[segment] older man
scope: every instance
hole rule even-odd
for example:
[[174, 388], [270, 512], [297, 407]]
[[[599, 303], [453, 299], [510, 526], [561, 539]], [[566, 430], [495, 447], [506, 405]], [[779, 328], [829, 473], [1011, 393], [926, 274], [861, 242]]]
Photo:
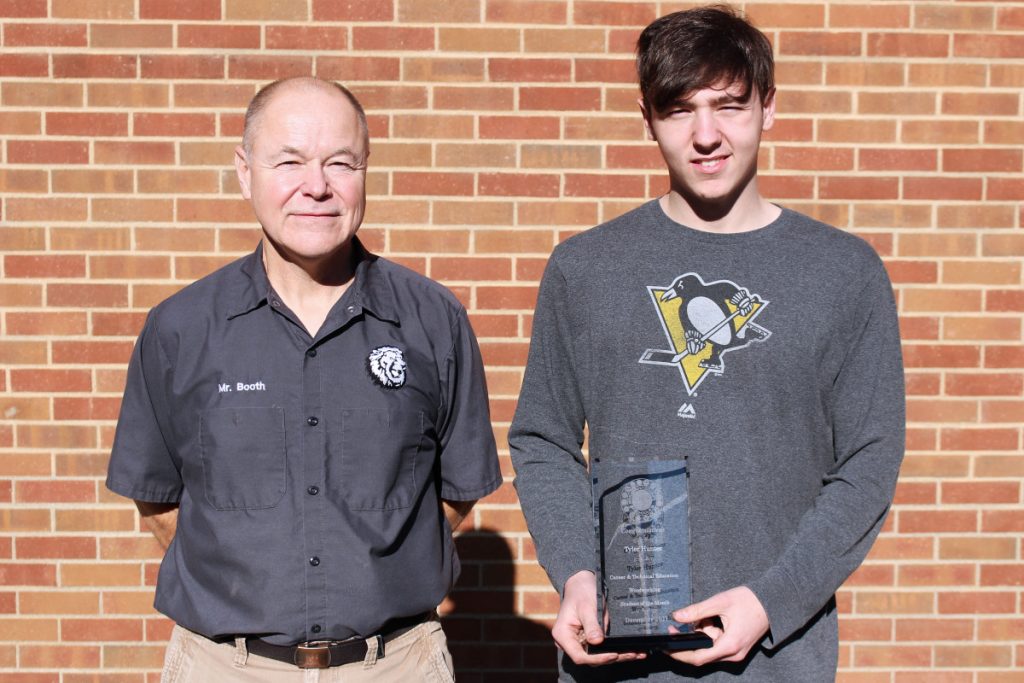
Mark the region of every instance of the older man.
[[144, 520], [167, 551], [159, 574], [155, 607], [177, 623], [165, 661], [164, 681], [451, 680], [451, 659], [434, 609], [454, 583], [459, 567], [450, 534], [476, 501], [501, 484], [480, 356], [464, 307], [442, 286], [367, 252], [355, 236], [363, 218], [369, 142], [365, 114], [355, 97], [340, 85], [308, 77], [274, 82], [257, 93], [246, 114], [244, 137], [234, 159], [241, 188], [264, 231], [256, 251], [182, 290], [151, 311], [133, 354], [107, 479], [109, 489], [136, 501]]

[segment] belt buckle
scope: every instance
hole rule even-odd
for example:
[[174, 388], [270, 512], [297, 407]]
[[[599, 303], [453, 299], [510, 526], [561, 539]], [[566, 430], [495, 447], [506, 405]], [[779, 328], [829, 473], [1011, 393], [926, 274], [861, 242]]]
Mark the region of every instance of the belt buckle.
[[325, 669], [330, 667], [331, 659], [330, 645], [335, 641], [325, 640], [318, 641], [306, 641], [295, 646], [294, 663], [299, 669]]

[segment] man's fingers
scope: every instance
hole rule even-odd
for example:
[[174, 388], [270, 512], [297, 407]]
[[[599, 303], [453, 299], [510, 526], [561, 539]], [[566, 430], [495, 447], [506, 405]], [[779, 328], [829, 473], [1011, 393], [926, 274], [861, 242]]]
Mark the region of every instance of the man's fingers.
[[672, 613], [672, 618], [681, 623], [696, 623], [701, 620], [720, 615], [724, 606], [718, 594], [704, 601], [687, 606]]

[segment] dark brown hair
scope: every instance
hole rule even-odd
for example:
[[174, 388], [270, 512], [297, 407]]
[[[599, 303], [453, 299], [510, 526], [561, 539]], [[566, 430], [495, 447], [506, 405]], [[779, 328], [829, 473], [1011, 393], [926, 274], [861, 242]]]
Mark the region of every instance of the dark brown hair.
[[325, 89], [331, 91], [337, 91], [347, 99], [355, 109], [364, 138], [368, 144], [368, 127], [365, 112], [360, 102], [348, 89], [336, 82], [312, 77], [294, 77], [275, 81], [261, 88], [252, 99], [247, 109], [244, 120], [243, 137], [243, 147], [247, 155], [251, 154], [254, 136], [259, 117], [278, 89], [293, 86], [299, 86]]
[[673, 13], [657, 19], [643, 30], [637, 42], [637, 69], [643, 102], [649, 111], [662, 112], [680, 97], [719, 83], [739, 83], [743, 85], [743, 99], [750, 97], [755, 91], [763, 103], [774, 87], [774, 63], [771, 45], [766, 37], [728, 5], [712, 5]]

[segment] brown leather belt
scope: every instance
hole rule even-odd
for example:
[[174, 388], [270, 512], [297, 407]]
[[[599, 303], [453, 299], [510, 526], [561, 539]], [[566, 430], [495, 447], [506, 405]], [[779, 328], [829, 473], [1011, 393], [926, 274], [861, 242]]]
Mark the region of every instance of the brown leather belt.
[[385, 653], [384, 645], [402, 635], [418, 625], [438, 618], [434, 610], [411, 617], [396, 619], [388, 622], [389, 632], [365, 638], [355, 638], [341, 641], [329, 640], [308, 641], [288, 646], [277, 645], [266, 642], [258, 638], [246, 638], [246, 646], [249, 653], [294, 665], [301, 669], [325, 669], [365, 660], [368, 648], [367, 641], [377, 639], [377, 657], [383, 657]]

